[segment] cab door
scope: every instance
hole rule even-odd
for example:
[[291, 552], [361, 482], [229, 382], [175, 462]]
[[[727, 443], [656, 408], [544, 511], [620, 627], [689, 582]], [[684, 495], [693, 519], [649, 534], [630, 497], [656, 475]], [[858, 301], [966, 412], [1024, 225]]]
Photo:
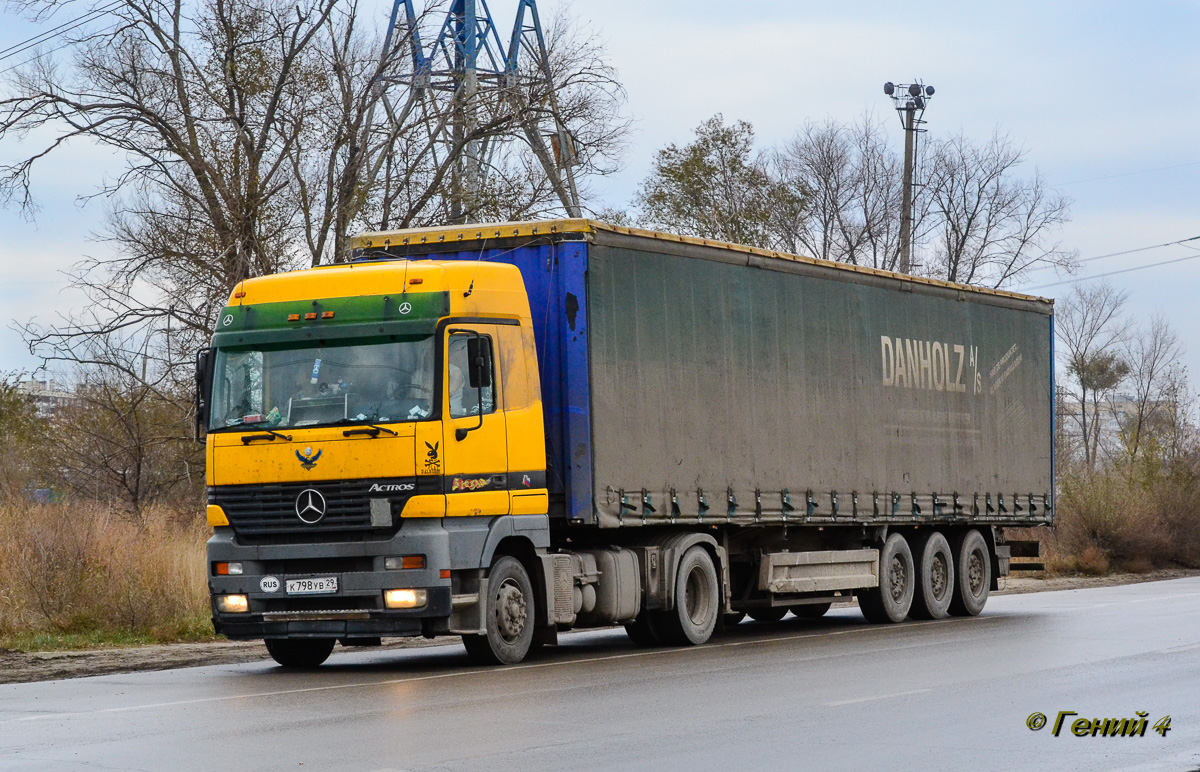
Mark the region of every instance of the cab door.
[[501, 410], [500, 391], [501, 384], [498, 325], [485, 324], [454, 324], [445, 331], [441, 378], [444, 385], [441, 396], [443, 421], [444, 483], [447, 516], [492, 515], [509, 514], [507, 433], [505, 413]]

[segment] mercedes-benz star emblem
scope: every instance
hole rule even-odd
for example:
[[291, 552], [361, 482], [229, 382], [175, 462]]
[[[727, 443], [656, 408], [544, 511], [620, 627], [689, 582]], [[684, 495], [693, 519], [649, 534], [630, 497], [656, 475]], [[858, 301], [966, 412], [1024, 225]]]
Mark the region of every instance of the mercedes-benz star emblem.
[[320, 521], [326, 513], [326, 502], [322, 494], [314, 489], [306, 489], [297, 496], [295, 503], [295, 511], [300, 520], [308, 524], [314, 524]]

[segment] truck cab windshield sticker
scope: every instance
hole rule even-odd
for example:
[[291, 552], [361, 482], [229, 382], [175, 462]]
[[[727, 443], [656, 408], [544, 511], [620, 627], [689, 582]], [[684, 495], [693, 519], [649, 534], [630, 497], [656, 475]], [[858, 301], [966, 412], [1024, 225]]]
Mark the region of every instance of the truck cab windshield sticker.
[[306, 447], [302, 453], [300, 450], [295, 451], [296, 455], [302, 466], [305, 470], [310, 470], [315, 466], [323, 451], [318, 449], [314, 455], [311, 447]]

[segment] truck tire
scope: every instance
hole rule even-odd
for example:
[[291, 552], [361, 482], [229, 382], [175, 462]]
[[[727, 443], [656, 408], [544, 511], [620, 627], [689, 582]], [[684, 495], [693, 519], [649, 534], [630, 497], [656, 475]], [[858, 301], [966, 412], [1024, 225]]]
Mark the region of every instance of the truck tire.
[[785, 607], [763, 607], [752, 609], [747, 611], [747, 615], [752, 619], [759, 622], [769, 623], [780, 622], [789, 610]]
[[789, 609], [797, 618], [806, 619], [815, 619], [823, 617], [832, 607], [832, 603], [821, 603], [817, 604], [806, 604], [793, 606]]
[[972, 529], [954, 541], [952, 550], [955, 560], [955, 583], [949, 608], [949, 613], [956, 616], [974, 616], [981, 612], [988, 598], [991, 581], [991, 558], [987, 543], [978, 530]]
[[921, 534], [911, 541], [910, 546], [915, 556], [916, 576], [913, 601], [909, 614], [910, 618], [926, 620], [948, 617], [955, 584], [954, 563], [949, 543], [940, 532], [933, 531]]
[[899, 533], [892, 533], [879, 551], [879, 586], [860, 591], [858, 598], [861, 611], [869, 622], [880, 624], [901, 622], [908, 616], [914, 595], [915, 573], [912, 553], [907, 541]]
[[715, 628], [720, 610], [720, 591], [716, 571], [711, 556], [703, 546], [695, 545], [686, 551], [679, 562], [675, 583], [675, 603], [673, 609], [659, 613], [653, 623], [665, 643], [682, 646], [703, 644], [710, 638]]
[[627, 635], [636, 646], [644, 648], [654, 647], [663, 645], [663, 641], [655, 625], [656, 620], [653, 616], [659, 612], [642, 610], [633, 622], [624, 625]]
[[329, 638], [316, 638], [314, 639], [268, 639], [264, 641], [269, 654], [278, 664], [286, 668], [297, 669], [310, 669], [318, 667], [328, 659], [334, 647], [335, 639]]
[[525, 658], [532, 646], [536, 615], [534, 595], [528, 572], [518, 560], [510, 556], [501, 556], [494, 562], [488, 576], [486, 606], [484, 610], [486, 634], [470, 634], [461, 636], [470, 659], [479, 664], [517, 664]]

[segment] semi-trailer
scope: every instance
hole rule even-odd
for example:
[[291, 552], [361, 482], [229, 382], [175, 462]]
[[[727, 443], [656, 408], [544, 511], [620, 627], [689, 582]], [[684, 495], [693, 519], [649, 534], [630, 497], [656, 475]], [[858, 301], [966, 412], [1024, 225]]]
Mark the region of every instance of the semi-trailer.
[[458, 635], [477, 662], [514, 663], [571, 628], [623, 625], [637, 645], [695, 645], [746, 615], [758, 620], [822, 616], [834, 603], [855, 599], [869, 622], [978, 614], [1010, 562], [1003, 528], [1054, 522], [1053, 306], [1049, 300], [705, 240], [573, 219], [364, 233], [354, 239], [349, 262], [240, 281], [220, 314], [210, 347], [197, 354], [197, 432], [206, 434], [209, 581], [215, 630], [231, 638], [260, 639], [284, 667], [317, 667], [336, 645], [377, 645], [383, 637]]

